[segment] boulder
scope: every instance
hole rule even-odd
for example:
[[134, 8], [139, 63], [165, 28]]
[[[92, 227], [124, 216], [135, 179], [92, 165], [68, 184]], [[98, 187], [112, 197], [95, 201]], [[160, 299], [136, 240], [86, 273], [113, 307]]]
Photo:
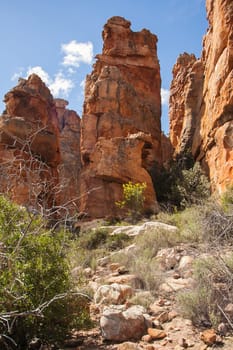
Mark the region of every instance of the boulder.
[[146, 332], [149, 323], [148, 319], [148, 315], [146, 315], [146, 310], [141, 306], [137, 305], [131, 307], [127, 309], [123, 306], [114, 306], [106, 307], [104, 310], [100, 320], [100, 324], [102, 335], [104, 339], [118, 341], [135, 340], [139, 340]]
[[133, 290], [131, 286], [127, 285], [123, 285], [116, 283], [114, 283], [110, 285], [103, 285], [99, 287], [94, 296], [94, 299], [95, 303], [99, 304], [103, 304], [107, 305], [112, 304], [123, 304], [128, 298], [132, 297], [133, 293]]

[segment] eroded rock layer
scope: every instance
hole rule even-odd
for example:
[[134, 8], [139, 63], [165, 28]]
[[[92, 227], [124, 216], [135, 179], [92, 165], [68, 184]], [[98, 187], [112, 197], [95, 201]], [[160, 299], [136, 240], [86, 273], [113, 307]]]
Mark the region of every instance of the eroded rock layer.
[[170, 104], [169, 116], [170, 120], [170, 139], [176, 154], [186, 151], [192, 147], [192, 140], [195, 129], [196, 121], [199, 112], [202, 99], [203, 72], [203, 68], [201, 60], [197, 60], [193, 54], [184, 53], [179, 56], [176, 63], [173, 68], [173, 79], [171, 84], [169, 104]]
[[55, 107], [53, 102], [53, 98], [49, 90], [37, 75], [33, 74], [27, 79], [20, 79], [19, 84], [9, 92], [5, 96], [6, 109], [0, 119], [0, 153], [1, 180], [0, 182], [1, 192], [8, 193], [13, 200], [28, 207], [47, 208], [51, 207], [56, 201], [55, 195], [52, 190], [58, 183], [58, 178], [57, 167], [60, 161], [57, 120]]
[[19, 84], [5, 95], [6, 109], [0, 119], [0, 192], [7, 194], [18, 203], [37, 210], [50, 213], [50, 209], [63, 208], [69, 202], [75, 207], [74, 200], [78, 195], [79, 191], [77, 183], [78, 177], [77, 173], [80, 168], [80, 153], [79, 149], [80, 137], [80, 120], [76, 113], [65, 109], [67, 103], [62, 100], [54, 100], [48, 88], [37, 75], [33, 74], [27, 79], [20, 79]]
[[71, 216], [79, 211], [80, 191], [80, 184], [79, 182], [81, 165], [80, 154], [80, 118], [75, 111], [67, 109], [68, 102], [62, 99], [54, 99], [57, 114], [59, 130], [59, 138], [60, 160], [58, 167], [59, 181], [59, 187], [58, 200], [63, 217], [65, 216], [69, 217]]
[[193, 153], [197, 159], [203, 160], [208, 166], [210, 178], [214, 189], [216, 188], [220, 193], [225, 190], [226, 186], [233, 182], [233, 2], [230, 0], [207, 0], [206, 4], [209, 23], [209, 28], [204, 40], [202, 58], [205, 78], [203, 88], [203, 99], [200, 114], [200, 121], [195, 132], [193, 144]]
[[220, 193], [224, 191], [228, 185], [233, 183], [233, 63], [233, 4], [231, 0], [207, 0], [206, 3], [209, 26], [206, 36], [204, 38], [202, 56], [200, 60], [195, 60], [194, 56], [185, 54], [180, 56], [173, 70], [173, 81], [171, 87], [170, 110], [170, 133], [171, 141], [177, 154], [191, 148], [195, 159], [199, 160], [208, 171], [213, 190], [217, 190]]
[[140, 32], [133, 32], [130, 28], [130, 22], [121, 17], [114, 17], [109, 19], [103, 30], [103, 51], [101, 55], [97, 55], [97, 61], [94, 66], [93, 72], [87, 77], [85, 91], [84, 111], [81, 126], [81, 151], [83, 168], [81, 174], [81, 191], [82, 195], [81, 210], [92, 217], [115, 215], [117, 210], [115, 202], [122, 198], [122, 183], [129, 181], [147, 183], [146, 202], [146, 209], [152, 212], [156, 210], [156, 201], [151, 176], [161, 163], [161, 135], [160, 116], [161, 112], [160, 91], [161, 80], [160, 75], [160, 69], [156, 49], [157, 37], [144, 29]]

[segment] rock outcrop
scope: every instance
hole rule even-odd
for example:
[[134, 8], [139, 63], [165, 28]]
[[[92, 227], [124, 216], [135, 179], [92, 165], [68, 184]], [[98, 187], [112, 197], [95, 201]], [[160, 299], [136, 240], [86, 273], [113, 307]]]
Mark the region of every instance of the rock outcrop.
[[54, 100], [48, 88], [37, 75], [33, 74], [27, 79], [20, 79], [19, 84], [5, 95], [6, 109], [0, 119], [0, 166], [1, 170], [0, 181], [0, 193], [8, 193], [13, 200], [28, 207], [42, 211], [52, 209], [56, 212], [58, 208], [60, 212], [55, 214], [64, 217], [68, 215], [67, 210], [77, 211], [77, 200], [79, 193], [78, 174], [80, 170], [80, 119], [74, 111], [66, 110], [67, 101], [61, 100]]
[[84, 110], [81, 127], [81, 154], [83, 168], [81, 174], [81, 191], [82, 195], [81, 210], [92, 217], [99, 217], [116, 215], [117, 208], [114, 203], [122, 198], [122, 183], [130, 181], [137, 182], [147, 182], [145, 209], [153, 213], [156, 209], [156, 200], [151, 177], [161, 163], [161, 138], [160, 115], [161, 111], [160, 90], [161, 81], [160, 76], [160, 69], [156, 49], [157, 37], [144, 29], [140, 32], [133, 32], [130, 28], [130, 22], [121, 17], [114, 17], [109, 19], [103, 30], [103, 53], [97, 56], [97, 61], [94, 66], [93, 72], [86, 79]]
[[79, 208], [80, 194], [80, 185], [79, 181], [81, 165], [80, 154], [80, 118], [75, 111], [67, 109], [68, 102], [62, 99], [54, 99], [58, 119], [59, 133], [60, 161], [58, 168], [59, 180], [59, 194], [58, 192], [60, 210], [62, 210], [62, 216], [68, 216], [78, 212]]
[[200, 118], [195, 132], [192, 149], [194, 155], [198, 159], [206, 163], [208, 167], [213, 189], [217, 189], [220, 193], [225, 190], [226, 186], [233, 182], [233, 82], [233, 4], [231, 0], [207, 0], [206, 4], [209, 23], [209, 28], [204, 40], [202, 59], [204, 67], [203, 99], [200, 111]]
[[49, 90], [37, 75], [33, 74], [27, 80], [20, 79], [19, 84], [8, 93], [5, 96], [6, 109], [0, 119], [0, 156], [1, 178], [0, 184], [1, 192], [8, 193], [16, 202], [33, 208], [38, 207], [49, 208], [56, 203], [55, 193], [52, 192], [52, 188], [56, 188], [58, 181], [58, 176], [57, 167], [60, 161], [60, 155], [58, 137], [57, 117], [52, 95]]
[[200, 60], [196, 60], [194, 56], [185, 54], [181, 55], [174, 67], [173, 72], [173, 81], [171, 85], [170, 110], [170, 133], [171, 141], [175, 149], [176, 154], [191, 149], [195, 159], [200, 161], [208, 173], [212, 184], [212, 189], [221, 193], [225, 190], [227, 186], [233, 183], [233, 91], [232, 87], [233, 75], [233, 4], [231, 0], [207, 0], [206, 4], [209, 27], [206, 35], [204, 38], [202, 56]]
[[170, 97], [169, 101], [170, 107], [169, 111], [170, 125], [170, 139], [176, 154], [186, 151], [192, 147], [192, 141], [196, 123], [202, 99], [203, 71], [202, 61], [196, 59], [196, 57], [192, 54], [183, 53], [185, 54], [180, 55], [176, 63], [173, 68], [173, 78], [170, 89]]

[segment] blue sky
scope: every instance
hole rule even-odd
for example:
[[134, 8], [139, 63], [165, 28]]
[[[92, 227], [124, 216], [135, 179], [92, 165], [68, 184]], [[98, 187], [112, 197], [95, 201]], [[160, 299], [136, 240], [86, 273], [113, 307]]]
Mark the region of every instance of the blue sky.
[[[158, 36], [158, 56], [160, 61], [163, 93], [162, 120], [163, 131], [168, 132], [168, 117], [167, 98], [172, 75], [172, 68], [179, 54], [184, 52], [193, 53], [200, 58], [202, 43], [202, 38], [206, 31], [208, 25], [206, 19], [205, 0], [70, 0], [0, 0], [0, 20], [1, 24], [0, 37], [1, 48], [0, 63], [0, 100], [2, 101], [5, 93], [17, 84], [18, 76], [26, 77], [30, 72], [37, 72], [49, 86], [55, 96], [67, 99], [69, 103], [69, 108], [76, 110], [81, 116], [83, 100], [83, 84], [86, 74], [91, 73], [94, 56], [102, 51], [102, 29], [108, 18], [116, 15], [122, 16], [131, 21], [131, 29], [138, 32], [145, 27]], [[4, 111], [4, 104], [0, 101], [0, 111]]]

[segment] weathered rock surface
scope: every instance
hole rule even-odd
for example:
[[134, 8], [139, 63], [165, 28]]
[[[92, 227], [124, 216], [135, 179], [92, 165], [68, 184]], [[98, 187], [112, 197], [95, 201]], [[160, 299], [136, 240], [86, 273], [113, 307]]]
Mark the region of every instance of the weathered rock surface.
[[202, 99], [203, 71], [202, 62], [196, 59], [196, 57], [192, 54], [183, 53], [185, 54], [180, 55], [176, 63], [173, 68], [173, 78], [170, 89], [170, 97], [169, 101], [170, 107], [169, 113], [170, 123], [170, 139], [176, 154], [191, 149], [193, 136], [195, 130], [196, 120], [199, 112]]
[[30, 148], [30, 151], [37, 155], [43, 161], [49, 165], [55, 167], [59, 162], [60, 154], [59, 156], [58, 134], [56, 110], [53, 102], [53, 98], [49, 90], [39, 77], [33, 73], [27, 80], [21, 79], [18, 85], [5, 95], [6, 110], [0, 121], [1, 135], [0, 142], [5, 145], [12, 146], [16, 145], [20, 149]]
[[141, 338], [145, 334], [148, 327], [148, 323], [146, 314], [146, 310], [141, 306], [137, 305], [138, 306], [133, 306], [127, 309], [126, 310], [124, 306], [106, 307], [104, 311], [100, 320], [100, 324], [102, 332], [102, 334], [105, 339], [118, 341], [133, 340], [131, 339], [137, 340]]
[[[66, 109], [67, 102], [59, 99], [54, 100], [48, 88], [37, 75], [33, 74], [27, 79], [20, 79], [19, 84], [5, 95], [6, 109], [0, 119], [0, 165], [1, 169], [0, 182], [0, 192], [7, 193], [18, 203], [41, 211], [53, 209], [57, 216], [67, 217], [70, 210], [77, 211], [77, 200], [79, 193], [78, 174], [80, 170], [80, 119], [75, 112]], [[55, 208], [60, 208], [58, 213]]]
[[146, 222], [140, 225], [129, 225], [125, 226], [123, 225], [119, 227], [113, 226], [103, 226], [103, 228], [108, 230], [109, 231], [111, 235], [125, 234], [129, 236], [136, 236], [142, 234], [148, 234], [153, 231], [164, 231], [172, 233], [170, 234], [175, 234], [178, 232], [178, 228], [175, 226], [156, 221], [146, 221]]
[[120, 284], [114, 283], [110, 285], [103, 285], [99, 287], [94, 296], [95, 303], [108, 305], [106, 304], [123, 304], [128, 298], [132, 297], [133, 293], [133, 291], [132, 287], [125, 284]]
[[64, 208], [63, 215], [71, 214], [78, 211], [80, 198], [80, 187], [79, 178], [81, 166], [80, 153], [80, 118], [75, 111], [67, 109], [68, 102], [62, 99], [54, 99], [57, 114], [59, 130], [60, 161], [58, 168], [59, 178], [59, 185], [60, 189], [59, 196], [59, 205]]
[[191, 148], [195, 159], [199, 160], [208, 173], [212, 184], [212, 189], [221, 193], [225, 190], [227, 186], [233, 182], [233, 91], [232, 87], [233, 73], [233, 4], [231, 0], [207, 0], [206, 3], [209, 26], [208, 30], [203, 42], [203, 48], [201, 60], [196, 60], [194, 56], [185, 54], [181, 55], [174, 67], [173, 72], [173, 81], [171, 85], [170, 110], [170, 132], [171, 142], [175, 149], [176, 154]]
[[130, 22], [121, 17], [114, 17], [109, 19], [103, 30], [103, 51], [101, 55], [97, 55], [97, 59], [92, 74], [87, 77], [85, 91], [84, 113], [82, 120], [81, 150], [83, 167], [81, 177], [81, 192], [84, 194], [80, 209], [92, 217], [98, 217], [116, 214], [117, 209], [114, 203], [122, 198], [122, 183], [129, 181], [140, 182], [147, 182], [147, 187], [145, 208], [151, 212], [156, 211], [156, 203], [151, 176], [161, 163], [161, 138], [160, 115], [161, 111], [160, 92], [160, 71], [156, 49], [157, 37], [144, 29], [140, 32], [133, 32], [130, 28]]
[[228, 184], [233, 182], [233, 91], [232, 87], [233, 75], [233, 4], [231, 0], [223, 0], [213, 1], [207, 0], [206, 4], [209, 23], [209, 28], [207, 34], [204, 39], [204, 44], [202, 56], [205, 77], [203, 88], [203, 96], [202, 107], [200, 113], [200, 122], [194, 136], [193, 147], [193, 152], [197, 158], [206, 163], [209, 169], [209, 174], [213, 187], [222, 192]]
[[58, 181], [57, 167], [60, 161], [60, 154], [58, 136], [57, 118], [52, 96], [49, 90], [37, 75], [33, 74], [27, 80], [21, 79], [18, 85], [5, 95], [6, 110], [0, 119], [0, 154], [1, 176], [0, 186], [3, 193], [7, 193], [17, 202], [28, 206], [48, 208], [56, 202], [55, 193], [51, 190], [57, 187]]

